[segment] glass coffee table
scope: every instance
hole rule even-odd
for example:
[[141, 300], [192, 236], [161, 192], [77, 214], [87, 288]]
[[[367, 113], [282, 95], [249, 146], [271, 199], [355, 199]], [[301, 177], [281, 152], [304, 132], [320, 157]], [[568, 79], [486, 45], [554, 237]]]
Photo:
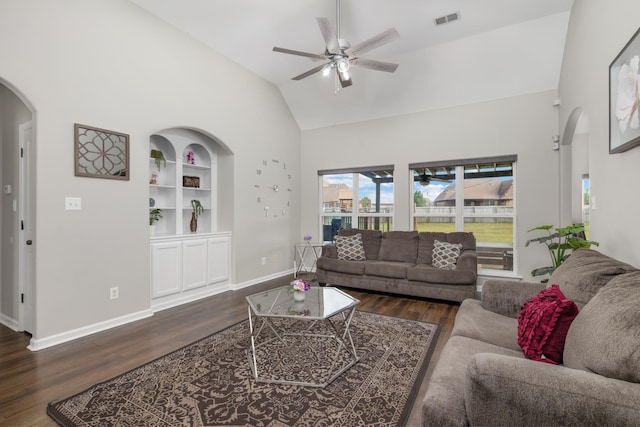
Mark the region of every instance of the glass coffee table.
[[250, 336], [249, 360], [255, 380], [261, 382], [291, 384], [305, 386], [324, 387], [358, 362], [358, 358], [350, 330], [351, 323], [356, 307], [361, 302], [335, 287], [313, 287], [305, 293], [305, 301], [295, 302], [287, 286], [247, 296], [248, 305]]

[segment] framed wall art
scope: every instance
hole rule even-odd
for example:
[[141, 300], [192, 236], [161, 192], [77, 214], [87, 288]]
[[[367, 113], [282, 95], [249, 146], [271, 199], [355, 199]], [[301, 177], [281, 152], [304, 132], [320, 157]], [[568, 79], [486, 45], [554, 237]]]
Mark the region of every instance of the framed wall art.
[[129, 180], [129, 135], [117, 132], [79, 124], [74, 124], [75, 144], [74, 152], [75, 156], [75, 176], [123, 180]]
[[640, 86], [640, 74], [639, 70], [640, 60], [640, 28], [631, 38], [609, 66], [609, 154], [624, 152], [640, 144]]

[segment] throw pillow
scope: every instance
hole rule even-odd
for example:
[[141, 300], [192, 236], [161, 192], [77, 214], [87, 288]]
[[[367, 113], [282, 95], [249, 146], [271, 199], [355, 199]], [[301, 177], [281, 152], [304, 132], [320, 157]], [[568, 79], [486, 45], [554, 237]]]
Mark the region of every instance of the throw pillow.
[[342, 260], [361, 261], [366, 260], [362, 239], [362, 235], [359, 233], [352, 236], [336, 236], [336, 241], [337, 257]]
[[462, 244], [458, 244], [443, 242], [434, 239], [434, 245], [432, 257], [432, 266], [441, 269], [445, 269], [452, 270], [456, 268], [456, 264], [462, 250]]
[[563, 360], [563, 354], [566, 337], [570, 326], [578, 313], [578, 306], [572, 301], [567, 299], [557, 284], [553, 284], [525, 303], [518, 317], [518, 345], [522, 348], [525, 358], [555, 364], [561, 364]]
[[617, 276], [604, 286], [580, 312], [572, 324], [566, 339], [563, 365], [573, 369], [580, 369], [607, 377], [640, 384], [640, 353], [639, 349], [640, 337], [640, 272], [633, 272]]

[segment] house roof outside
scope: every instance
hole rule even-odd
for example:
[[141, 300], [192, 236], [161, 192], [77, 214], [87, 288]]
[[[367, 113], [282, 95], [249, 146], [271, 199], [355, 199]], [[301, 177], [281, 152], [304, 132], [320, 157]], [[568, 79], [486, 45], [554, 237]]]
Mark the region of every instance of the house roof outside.
[[[464, 195], [466, 200], [483, 201], [499, 201], [508, 204], [512, 202], [513, 198], [513, 179], [506, 180], [494, 179], [478, 179], [474, 180], [464, 180]], [[454, 201], [456, 197], [455, 184], [451, 184], [444, 189], [434, 200], [434, 205], [443, 204], [446, 202]]]
[[353, 200], [353, 192], [347, 185], [342, 183], [338, 184], [331, 184], [323, 180], [323, 199], [322, 199], [324, 203], [333, 203], [338, 202], [342, 200]]

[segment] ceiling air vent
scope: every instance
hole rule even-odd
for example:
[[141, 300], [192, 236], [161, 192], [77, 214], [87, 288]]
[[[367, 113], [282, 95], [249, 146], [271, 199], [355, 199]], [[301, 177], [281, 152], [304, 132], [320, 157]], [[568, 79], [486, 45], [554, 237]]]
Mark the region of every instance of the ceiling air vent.
[[449, 14], [435, 19], [435, 25], [437, 26], [445, 24], [451, 22], [456, 21], [460, 19], [460, 13], [458, 12], [454, 12], [456, 13]]

